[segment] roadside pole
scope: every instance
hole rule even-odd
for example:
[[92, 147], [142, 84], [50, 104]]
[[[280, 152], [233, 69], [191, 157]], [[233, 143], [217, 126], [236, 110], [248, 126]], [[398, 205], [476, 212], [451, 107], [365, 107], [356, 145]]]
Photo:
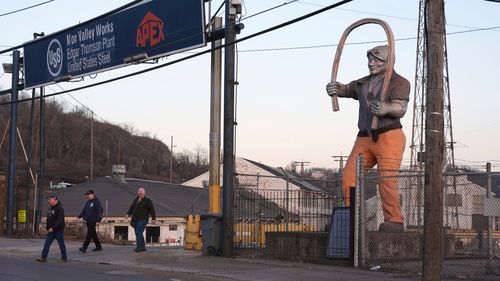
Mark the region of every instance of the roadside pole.
[[[222, 50], [218, 49], [211, 52], [211, 81], [210, 124], [209, 147], [210, 145], [209, 158], [209, 213], [220, 213], [220, 152], [221, 108], [221, 78]], [[212, 32], [222, 27], [222, 17], [215, 17], [211, 26], [211, 32]], [[212, 42], [212, 49], [219, 48], [222, 44], [222, 40], [220, 39]]]
[[13, 53], [12, 76], [11, 101], [10, 125], [9, 156], [8, 176], [7, 197], [6, 227], [6, 234], [9, 238], [12, 234], [13, 228], [13, 219], [15, 203], [15, 195], [16, 173], [17, 144], [17, 122], [18, 104], [17, 106], [18, 96], [19, 74], [20, 52], [16, 49]]
[[224, 68], [225, 72], [224, 85], [224, 119], [223, 170], [223, 234], [222, 253], [224, 257], [234, 257], [234, 251], [233, 238], [234, 232], [233, 218], [234, 174], [235, 161], [234, 150], [234, 98], [235, 76], [235, 45], [231, 43], [235, 42], [236, 30], [235, 25], [236, 19], [236, 15], [241, 12], [241, 4], [239, 0], [226, 0], [225, 7], [226, 14], [225, 35], [225, 51]]
[[34, 230], [35, 237], [38, 231], [41, 219], [44, 185], [45, 170], [44, 166], [45, 162], [45, 98], [44, 87], [40, 87], [40, 98], [39, 127], [39, 174], [37, 183], [38, 187], [37, 202], [35, 216], [36, 218]]
[[426, 34], [427, 70], [428, 76], [426, 106], [427, 110], [426, 115], [425, 142], [427, 144], [425, 168], [425, 185], [424, 236], [424, 250], [423, 271], [422, 280], [431, 281], [436, 281], [441, 280], [441, 276], [443, 261], [443, 242], [444, 236], [443, 223], [443, 187], [444, 131], [443, 102], [444, 90], [443, 86], [444, 38], [444, 0], [428, 0], [426, 6]]

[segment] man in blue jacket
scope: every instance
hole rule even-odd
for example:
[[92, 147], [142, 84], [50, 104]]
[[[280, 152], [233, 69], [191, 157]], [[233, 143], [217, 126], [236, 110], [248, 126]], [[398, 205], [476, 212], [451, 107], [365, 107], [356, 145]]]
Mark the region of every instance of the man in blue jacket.
[[86, 238], [82, 247], [78, 249], [84, 254], [92, 239], [94, 242], [96, 247], [91, 251], [102, 251], [102, 247], [96, 232], [96, 224], [102, 220], [103, 210], [102, 206], [99, 200], [95, 195], [93, 190], [88, 190], [85, 194], [88, 199], [86, 203], [78, 217], [79, 219], [83, 218], [86, 222], [87, 227], [87, 231]]
[[65, 245], [64, 240], [64, 228], [65, 224], [64, 215], [64, 210], [61, 203], [58, 200], [57, 196], [53, 195], [48, 197], [48, 201], [50, 206], [47, 216], [46, 223], [47, 234], [41, 257], [36, 260], [39, 262], [46, 262], [49, 250], [52, 243], [55, 238], [58, 243], [61, 253], [61, 259], [58, 260], [58, 262], [67, 262], [67, 254]]

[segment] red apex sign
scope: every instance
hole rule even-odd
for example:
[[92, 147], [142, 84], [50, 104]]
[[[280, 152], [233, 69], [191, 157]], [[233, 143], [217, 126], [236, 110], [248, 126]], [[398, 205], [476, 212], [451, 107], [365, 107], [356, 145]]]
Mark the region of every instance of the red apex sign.
[[160, 18], [156, 16], [152, 13], [148, 11], [142, 20], [137, 29], [136, 34], [136, 47], [147, 47], [147, 42], [149, 42], [149, 46], [153, 46], [162, 41], [165, 40], [164, 29], [164, 22]]

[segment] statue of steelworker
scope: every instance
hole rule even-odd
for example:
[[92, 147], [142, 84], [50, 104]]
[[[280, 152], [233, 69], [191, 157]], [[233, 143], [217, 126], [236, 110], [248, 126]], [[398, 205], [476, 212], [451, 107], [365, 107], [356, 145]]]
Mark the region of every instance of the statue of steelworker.
[[[410, 86], [409, 81], [393, 71], [385, 98], [381, 101], [381, 94], [384, 77], [388, 66], [389, 50], [388, 45], [374, 47], [367, 51], [369, 75], [346, 84], [342, 84], [336, 81], [328, 83], [326, 89], [329, 96], [336, 96], [346, 98], [352, 98], [359, 101], [358, 127], [359, 131], [343, 172], [342, 185], [346, 206], [350, 205], [349, 188], [355, 186], [356, 159], [360, 153], [363, 157], [364, 172], [377, 165], [379, 176], [379, 189], [384, 216], [384, 222], [379, 226], [379, 231], [388, 232], [399, 232], [404, 231], [397, 177], [400, 168], [406, 140], [400, 120], [405, 115], [409, 98]], [[374, 116], [378, 116], [378, 124], [376, 128], [372, 128], [372, 121]]]

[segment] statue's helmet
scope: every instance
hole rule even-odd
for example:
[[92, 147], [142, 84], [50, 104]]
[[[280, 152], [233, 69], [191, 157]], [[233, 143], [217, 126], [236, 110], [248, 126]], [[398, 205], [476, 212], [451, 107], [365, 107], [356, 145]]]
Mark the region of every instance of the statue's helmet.
[[382, 61], [387, 62], [389, 57], [389, 47], [386, 45], [380, 45], [382, 46], [377, 46], [367, 51], [367, 57], [369, 57], [371, 55], [376, 58]]

